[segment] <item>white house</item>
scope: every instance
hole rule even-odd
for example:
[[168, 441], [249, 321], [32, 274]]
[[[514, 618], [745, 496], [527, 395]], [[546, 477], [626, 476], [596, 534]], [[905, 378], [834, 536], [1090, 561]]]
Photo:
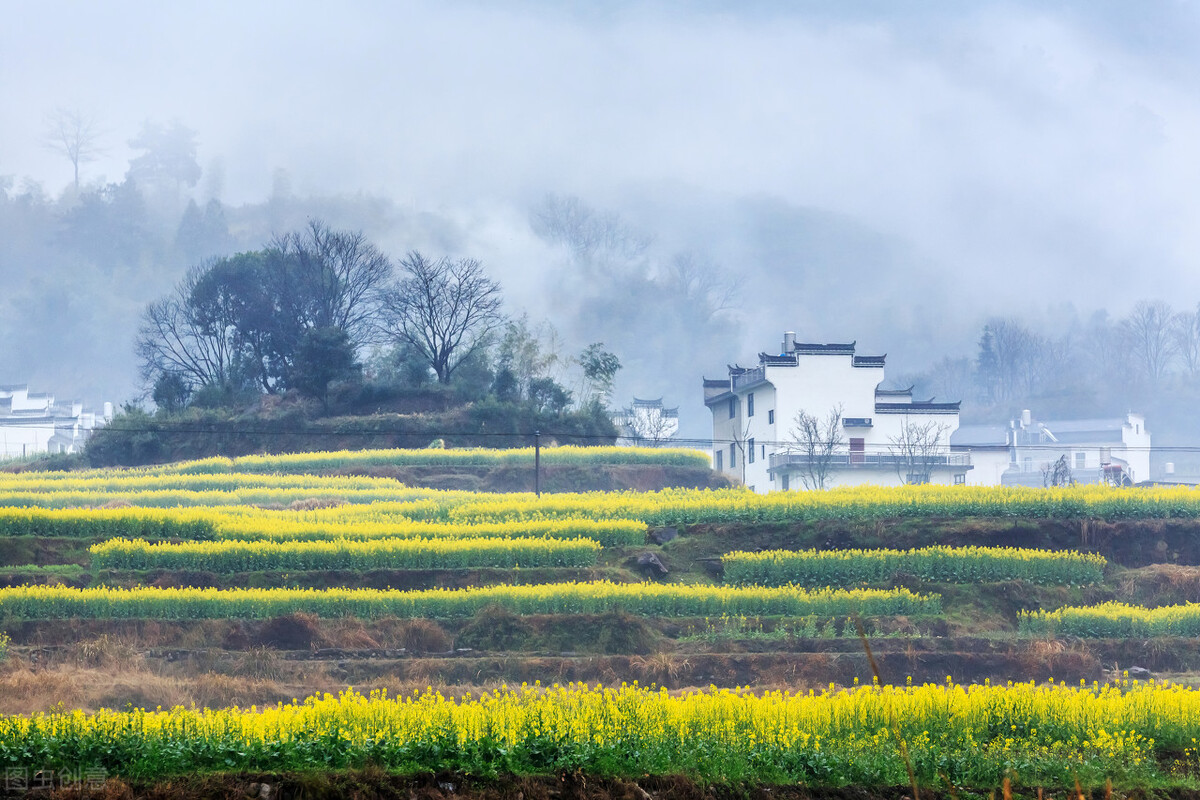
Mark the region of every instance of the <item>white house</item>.
[[669, 408], [664, 406], [662, 398], [646, 400], [635, 397], [632, 404], [613, 417], [613, 421], [620, 433], [616, 443], [620, 446], [655, 446], [669, 442], [677, 435], [679, 427], [678, 407]]
[[1007, 425], [963, 426], [951, 436], [952, 451], [969, 457], [975, 468], [968, 477], [968, 484], [991, 485], [1044, 486], [1055, 463], [1065, 458], [1072, 480], [1078, 483], [1113, 483], [1125, 485], [1150, 480], [1151, 435], [1146, 428], [1144, 415], [1131, 412], [1122, 417], [1037, 421], [1028, 409]]
[[[898, 485], [907, 482], [964, 483], [972, 465], [968, 455], [950, 452], [950, 436], [958, 427], [960, 403], [914, 400], [911, 389], [883, 390], [885, 355], [856, 355], [855, 344], [820, 344], [796, 342], [793, 332], [786, 332], [779, 355], [760, 353], [758, 367], [729, 366], [727, 379], [704, 379], [705, 402], [713, 415], [713, 468], [740, 480], [757, 492], [863, 484]], [[827, 453], [814, 454], [797, 434], [797, 417], [802, 411], [826, 424], [835, 410], [840, 416]]]
[[73, 453], [81, 450], [92, 430], [112, 418], [112, 403], [105, 403], [103, 415], [99, 417], [78, 402], [56, 403], [54, 395], [45, 393], [30, 393], [25, 385], [0, 385], [0, 459], [27, 456], [43, 453]]

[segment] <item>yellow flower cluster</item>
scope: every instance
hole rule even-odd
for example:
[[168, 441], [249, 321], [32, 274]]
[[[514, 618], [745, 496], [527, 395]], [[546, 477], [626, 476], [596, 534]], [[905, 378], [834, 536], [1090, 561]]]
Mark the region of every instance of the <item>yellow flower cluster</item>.
[[1001, 547], [934, 547], [908, 550], [872, 549], [735, 552], [723, 556], [725, 580], [739, 584], [784, 585], [792, 583], [817, 586], [888, 581], [899, 572], [927, 581], [959, 583], [1020, 579], [1049, 584], [1090, 584], [1102, 580], [1106, 559], [1096, 554]]
[[170, 543], [151, 543], [143, 540], [113, 539], [90, 547], [93, 566], [102, 569], [128, 569], [205, 570], [219, 572], [274, 570], [302, 571], [307, 570], [442, 569], [537, 567], [587, 567], [596, 563], [602, 545], [590, 539], [514, 538], [377, 538], [365, 540], [331, 539], [320, 541], [239, 541], [235, 540]]
[[1195, 603], [1149, 608], [1113, 602], [1092, 606], [1072, 606], [1050, 611], [1039, 610], [1022, 612], [1019, 621], [1019, 630], [1032, 634], [1049, 634], [1101, 638], [1123, 638], [1157, 636], [1200, 636], [1200, 604]]
[[847, 690], [798, 694], [711, 690], [677, 695], [636, 685], [607, 690], [580, 685], [528, 686], [475, 697], [446, 697], [434, 691], [394, 699], [385, 693], [328, 695], [259, 709], [69, 712], [0, 719], [0, 759], [12, 766], [89, 763], [99, 752], [118, 774], [152, 777], [199, 771], [299, 770], [376, 764], [395, 771], [539, 772], [583, 769], [628, 776], [684, 773], [715, 781], [759, 780], [777, 783], [895, 785], [909, 782], [897, 742], [902, 742], [916, 779], [923, 784], [989, 789], [1016, 770], [1025, 785], [1094, 786], [1112, 777], [1118, 786], [1158, 779], [1155, 755], [1193, 748], [1200, 733], [1200, 692], [1172, 685], [1036, 686], [1031, 683], [1003, 686], [928, 685], [904, 688], [866, 686]]
[[[533, 466], [534, 447], [501, 449], [469, 448], [385, 449], [247, 456], [236, 458], [214, 458], [180, 463], [151, 469], [161, 474], [242, 473], [271, 473], [280, 474], [378, 466]], [[614, 464], [643, 464], [685, 466], [697, 468], [710, 468], [708, 453], [692, 449], [597, 446], [542, 447], [540, 457], [543, 464], [591, 466]]]
[[635, 518], [653, 525], [668, 525], [741, 521], [860, 520], [907, 517], [967, 517], [1086, 518], [1191, 518], [1200, 516], [1200, 490], [1182, 486], [1123, 489], [1094, 485], [1041, 489], [1018, 487], [982, 487], [925, 485], [894, 487], [862, 486], [810, 492], [778, 492], [762, 495], [742, 489], [718, 490], [669, 489], [657, 492], [595, 493], [579, 495], [551, 495], [539, 499], [528, 496], [486, 496], [449, 508], [450, 520], [476, 522], [575, 516]]
[[307, 515], [316, 519], [307, 521], [294, 515], [260, 514], [222, 518], [214, 521], [214, 535], [221, 539], [287, 541], [339, 539], [365, 540], [407, 538], [518, 538], [591, 539], [605, 546], [631, 546], [643, 544], [646, 536], [646, 524], [632, 520], [607, 520], [569, 519], [520, 521], [471, 525], [422, 522], [387, 514], [374, 505], [360, 508], [369, 511], [370, 515], [355, 513], [360, 507], [343, 508], [340, 514]]

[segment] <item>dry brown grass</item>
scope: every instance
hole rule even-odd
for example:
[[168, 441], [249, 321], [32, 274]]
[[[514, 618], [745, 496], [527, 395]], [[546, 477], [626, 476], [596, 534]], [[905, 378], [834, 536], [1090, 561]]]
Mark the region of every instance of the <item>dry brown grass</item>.
[[68, 648], [66, 658], [82, 667], [96, 669], [128, 671], [140, 667], [144, 662], [144, 657], [135, 642], [125, 638], [103, 634], [98, 638], [79, 641]]
[[322, 631], [324, 641], [327, 646], [348, 650], [359, 649], [377, 649], [382, 647], [379, 635], [368, 631], [362, 620], [355, 618], [340, 618], [326, 622]]
[[299, 511], [306, 511], [337, 507], [347, 504], [346, 500], [342, 498], [305, 498], [307, 499], [298, 500], [291, 502], [288, 506], [288, 510]]
[[336, 693], [348, 688], [344, 682], [332, 678], [325, 664], [287, 664], [288, 670], [255, 661], [234, 666], [245, 674], [209, 672], [161, 672], [140, 667], [125, 669], [87, 667], [68, 662], [49, 666], [33, 666], [20, 657], [10, 659], [0, 671], [0, 714], [25, 714], [63, 709], [96, 710], [100, 708], [123, 709], [130, 705], [142, 708], [185, 706], [218, 707], [272, 704], [323, 692]]
[[1200, 567], [1165, 564], [1156, 564], [1125, 571], [1116, 579], [1116, 590], [1119, 598], [1126, 601], [1157, 605], [1200, 602]]
[[400, 646], [413, 653], [443, 653], [452, 649], [453, 642], [449, 634], [439, 625], [431, 620], [422, 619], [406, 620], [397, 631], [397, 640]]
[[120, 509], [133, 507], [129, 501], [123, 500], [115, 499], [107, 502], [96, 507], [99, 509]]
[[[197, 677], [187, 688], [195, 705], [210, 708], [272, 704], [280, 702], [286, 702], [297, 696], [295, 687], [282, 684], [276, 681], [244, 678], [216, 673], [207, 673]], [[314, 687], [312, 691], [327, 690], [330, 687]]]
[[410, 683], [421, 685], [427, 685], [440, 680], [440, 663], [432, 659], [413, 658], [401, 662], [404, 680]]
[[652, 655], [644, 656], [631, 656], [629, 665], [642, 681], [658, 683], [674, 683], [682, 671], [686, 671], [690, 666], [690, 661], [686, 658], [677, 658], [672, 653], [661, 652]]
[[264, 680], [277, 681], [282, 679], [285, 674], [285, 666], [278, 654], [269, 648], [263, 647], [257, 647], [246, 651], [238, 656], [230, 672], [232, 676], [247, 678], [254, 680]]
[[65, 708], [79, 708], [85, 696], [78, 669], [48, 671], [32, 669], [28, 664], [11, 658], [6, 670], [0, 673], [0, 713], [7, 714], [28, 713], [32, 711], [48, 710], [59, 705]]

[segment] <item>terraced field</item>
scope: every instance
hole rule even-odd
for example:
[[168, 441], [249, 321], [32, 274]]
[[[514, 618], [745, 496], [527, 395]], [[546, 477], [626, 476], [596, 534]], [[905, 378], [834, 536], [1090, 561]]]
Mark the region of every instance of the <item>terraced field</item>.
[[[988, 792], [1007, 778], [1021, 788], [1050, 787], [1190, 787], [1199, 762], [1200, 695], [1189, 688], [1200, 666], [1200, 512], [1200, 494], [1186, 489], [1115, 490], [1091, 487], [1041, 491], [916, 487], [760, 496], [741, 490], [498, 495], [413, 488], [379, 476], [323, 474], [364, 466], [504, 462], [523, 468], [524, 453], [378, 452], [202, 461], [140, 471], [0, 474], [0, 624], [7, 655], [0, 667], [0, 713], [26, 716], [0, 718], [0, 766], [78, 771], [92, 766], [133, 781], [220, 770], [363, 768], [489, 777], [576, 772], [623, 781], [654, 773], [730, 787], [740, 782], [879, 787], [903, 784]], [[695, 465], [696, 455], [666, 451], [550, 451], [547, 458], [578, 466], [620, 457], [632, 466]]]

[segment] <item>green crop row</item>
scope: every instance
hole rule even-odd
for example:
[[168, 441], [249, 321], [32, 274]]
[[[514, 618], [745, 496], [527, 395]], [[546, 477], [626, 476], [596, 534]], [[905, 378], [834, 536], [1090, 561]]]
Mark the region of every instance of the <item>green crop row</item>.
[[1178, 636], [1193, 637], [1200, 636], [1200, 604], [1189, 604], [1149, 608], [1110, 602], [1094, 606], [1078, 607], [1066, 607], [1051, 611], [1022, 611], [1019, 620], [1019, 630], [1024, 633], [1037, 635], [1072, 636], [1095, 638], [1139, 638], [1159, 636]]
[[527, 585], [506, 585], [449, 590], [402, 591], [339, 588], [323, 590], [278, 589], [146, 588], [122, 589], [103, 587], [79, 589], [57, 586], [23, 586], [0, 589], [0, 618], [33, 619], [106, 618], [175, 619], [266, 618], [302, 611], [324, 617], [358, 617], [449, 618], [470, 616], [487, 606], [498, 606], [519, 614], [581, 614], [622, 610], [635, 615], [671, 617], [683, 616], [758, 615], [886, 616], [941, 613], [940, 595], [918, 595], [906, 590], [804, 590], [795, 588], [733, 587], [668, 584], [595, 582]]
[[[160, 474], [251, 473], [297, 473], [369, 467], [404, 466], [533, 466], [535, 454], [533, 447], [504, 449], [468, 448], [388, 449], [245, 456], [237, 458], [212, 458], [155, 468]], [[564, 446], [542, 448], [540, 456], [542, 465], [592, 466], [637, 464], [710, 468], [708, 453], [692, 449], [597, 446], [593, 447]]]
[[583, 567], [595, 565], [601, 545], [589, 539], [564, 540], [544, 538], [449, 538], [411, 539], [334, 540], [316, 541], [212, 541], [179, 543], [151, 543], [140, 540], [115, 539], [91, 547], [92, 566], [103, 569], [145, 570], [152, 569], [233, 572], [272, 570], [302, 571], [308, 570], [441, 569], [544, 567]]
[[723, 556], [725, 580], [733, 584], [835, 586], [889, 581], [896, 575], [912, 576], [920, 580], [959, 583], [987, 581], [1024, 580], [1040, 583], [1081, 585], [1101, 582], [1106, 560], [1100, 555], [1070, 552], [1007, 548], [933, 546], [914, 550], [827, 550], [735, 552]]

